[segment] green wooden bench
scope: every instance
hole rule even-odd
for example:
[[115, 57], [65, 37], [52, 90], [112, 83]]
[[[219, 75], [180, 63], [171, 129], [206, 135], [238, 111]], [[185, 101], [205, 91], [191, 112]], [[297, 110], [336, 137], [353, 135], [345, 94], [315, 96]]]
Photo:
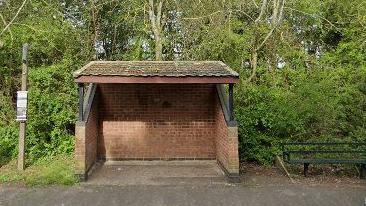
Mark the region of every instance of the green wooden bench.
[[360, 172], [360, 178], [365, 180], [366, 176], [366, 143], [360, 142], [318, 142], [289, 142], [285, 143], [282, 143], [282, 153], [284, 162], [291, 164], [303, 164], [304, 168], [304, 175], [307, 176], [308, 170], [310, 164], [353, 164], [359, 166]]

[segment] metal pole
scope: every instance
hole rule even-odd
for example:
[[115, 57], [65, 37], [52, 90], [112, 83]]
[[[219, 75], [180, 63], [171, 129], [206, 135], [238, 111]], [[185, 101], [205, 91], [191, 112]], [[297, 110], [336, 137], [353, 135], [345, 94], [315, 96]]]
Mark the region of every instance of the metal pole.
[[[26, 128], [26, 122], [24, 121], [22, 122], [20, 122], [19, 139], [19, 144], [18, 163], [18, 170], [24, 170], [25, 168], [25, 148]], [[29, 46], [27, 43], [23, 45], [22, 56], [22, 68], [21, 87], [21, 91], [27, 91], [27, 78], [28, 74], [27, 59], [27, 55]]]
[[233, 90], [233, 84], [229, 84], [229, 109], [230, 121], [233, 121], [234, 119], [234, 111], [233, 113], [234, 105]]
[[79, 92], [79, 119], [78, 117], [79, 121], [83, 121], [84, 119], [83, 111], [84, 111], [83, 105], [84, 103], [84, 85], [81, 83], [78, 84]]

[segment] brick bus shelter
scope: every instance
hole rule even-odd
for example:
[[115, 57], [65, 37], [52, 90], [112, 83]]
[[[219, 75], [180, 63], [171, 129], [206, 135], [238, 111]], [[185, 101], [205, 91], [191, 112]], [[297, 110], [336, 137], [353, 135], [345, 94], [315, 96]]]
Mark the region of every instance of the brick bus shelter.
[[74, 73], [75, 82], [79, 85], [79, 114], [75, 129], [76, 141], [75, 149], [76, 173], [84, 181], [97, 161], [118, 161], [139, 160], [143, 161], [164, 160], [216, 160], [218, 164], [226, 175], [232, 180], [238, 179], [239, 169], [238, 144], [238, 131], [233, 111], [233, 85], [239, 81], [239, 75], [222, 62], [218, 61], [178, 61], [174, 62], [164, 61], [93, 61]]

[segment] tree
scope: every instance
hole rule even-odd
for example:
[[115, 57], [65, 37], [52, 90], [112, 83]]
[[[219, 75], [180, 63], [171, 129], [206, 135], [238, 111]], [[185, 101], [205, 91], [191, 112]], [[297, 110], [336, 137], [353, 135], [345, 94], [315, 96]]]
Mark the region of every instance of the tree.
[[164, 0], [159, 0], [158, 3], [155, 3], [154, 0], [149, 0], [148, 6], [149, 8], [149, 18], [154, 36], [155, 44], [155, 59], [158, 61], [162, 61], [163, 57], [163, 46], [162, 42], [163, 34], [162, 11], [164, 2]]
[[[259, 12], [258, 16], [253, 23], [253, 31], [254, 29], [252, 44], [251, 61], [252, 73], [247, 80], [249, 82], [255, 77], [257, 69], [258, 59], [258, 51], [266, 44], [269, 39], [271, 39], [271, 47], [269, 55], [271, 56], [269, 66], [269, 70], [273, 73], [275, 68], [277, 67], [276, 48], [275, 50], [276, 44], [275, 39], [271, 37], [273, 34], [280, 24], [280, 23], [283, 18], [283, 13], [285, 2], [285, 0], [273, 0], [272, 12], [271, 17], [267, 16], [267, 12], [270, 7], [268, 4], [268, 0], [263, 0], [260, 9], [258, 6]], [[264, 36], [258, 31], [260, 24], [267, 23], [270, 19], [270, 31]]]
[[363, 0], [211, 0], [126, 0], [122, 1], [108, 0], [79, 1], [65, 0], [0, 0], [0, 157], [9, 158], [16, 153], [15, 100], [15, 95], [19, 86], [20, 46], [26, 42], [31, 44], [29, 59], [30, 69], [30, 88], [32, 92], [29, 112], [33, 116], [29, 124], [29, 154], [36, 157], [46, 154], [71, 152], [73, 141], [73, 126], [76, 108], [76, 88], [71, 73], [90, 60], [221, 60], [240, 73], [241, 83], [236, 86], [236, 110], [241, 140], [241, 152], [246, 159], [269, 163], [276, 150], [274, 145], [282, 139], [301, 140], [311, 137], [352, 138], [361, 139], [366, 136], [365, 68], [366, 62], [366, 5]]

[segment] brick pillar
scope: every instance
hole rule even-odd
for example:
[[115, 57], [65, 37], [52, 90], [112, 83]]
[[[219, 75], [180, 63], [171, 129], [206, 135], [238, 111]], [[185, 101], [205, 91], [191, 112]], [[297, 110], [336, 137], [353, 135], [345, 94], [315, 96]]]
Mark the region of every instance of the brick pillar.
[[228, 127], [228, 140], [229, 138], [228, 144], [229, 142], [228, 149], [228, 162], [227, 169], [229, 173], [234, 174], [239, 174], [239, 163], [238, 144], [238, 127]]
[[75, 135], [76, 139], [75, 144], [75, 173], [80, 179], [81, 180], [85, 180], [86, 178], [86, 173], [87, 169], [86, 162], [86, 143], [85, 145], [86, 131], [85, 122], [81, 121], [77, 121], [75, 127]]

